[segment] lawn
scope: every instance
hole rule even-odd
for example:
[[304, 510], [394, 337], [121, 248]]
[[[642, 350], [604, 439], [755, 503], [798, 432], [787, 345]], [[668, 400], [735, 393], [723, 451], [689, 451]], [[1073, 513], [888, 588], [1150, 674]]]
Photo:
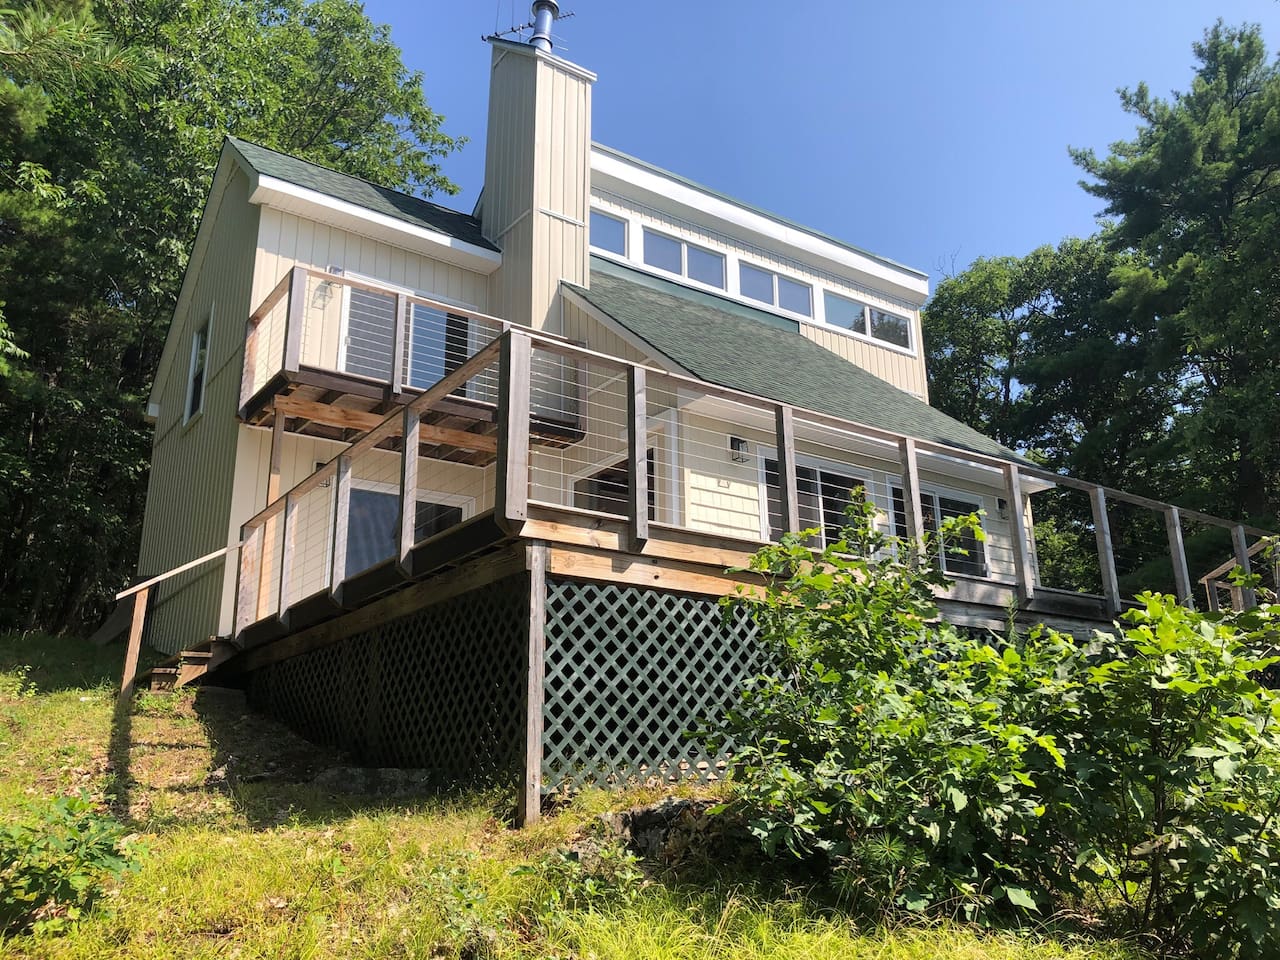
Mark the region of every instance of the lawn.
[[316, 772], [342, 763], [341, 757], [311, 745], [247, 709], [239, 692], [211, 689], [140, 695], [130, 710], [116, 711], [113, 694], [123, 651], [64, 638], [0, 637], [0, 805], [0, 819], [12, 820], [34, 801], [83, 790], [122, 820], [145, 847], [140, 869], [109, 890], [101, 905], [60, 933], [0, 940], [2, 957], [132, 958], [525, 957], [598, 958], [875, 958], [879, 960], [1133, 960], [1137, 954], [1121, 945], [1074, 940], [1041, 931], [986, 933], [956, 924], [886, 929], [859, 923], [786, 882], [727, 865], [702, 866], [695, 876], [650, 864], [619, 865], [614, 880], [590, 882], [562, 850], [599, 830], [601, 813], [656, 798], [654, 792], [585, 793], [532, 829], [518, 832], [505, 825], [512, 799], [502, 792], [379, 801], [320, 788], [310, 781]]

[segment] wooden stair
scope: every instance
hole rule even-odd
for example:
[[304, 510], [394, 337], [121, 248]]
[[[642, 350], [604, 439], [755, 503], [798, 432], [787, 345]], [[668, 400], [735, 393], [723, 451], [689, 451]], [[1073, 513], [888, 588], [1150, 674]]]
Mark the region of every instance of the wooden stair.
[[173, 690], [202, 680], [209, 671], [230, 657], [237, 650], [230, 642], [211, 637], [204, 641], [152, 667], [138, 676], [137, 685], [142, 688], [157, 691]]

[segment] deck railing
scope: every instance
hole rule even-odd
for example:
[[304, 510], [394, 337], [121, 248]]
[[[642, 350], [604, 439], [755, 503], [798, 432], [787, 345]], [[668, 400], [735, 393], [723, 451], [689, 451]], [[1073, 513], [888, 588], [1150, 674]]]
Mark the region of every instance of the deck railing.
[[[277, 377], [294, 377], [302, 370], [334, 373], [389, 389], [393, 396], [426, 388], [511, 326], [506, 321], [454, 304], [419, 296], [393, 286], [304, 267], [293, 267], [277, 284], [247, 320], [240, 402], [242, 416]], [[492, 390], [497, 384], [476, 383], [472, 390]]]
[[[318, 597], [342, 605], [344, 585], [370, 564], [394, 565], [410, 576], [412, 551], [472, 519], [488, 516], [513, 536], [529, 521], [554, 516], [618, 531], [618, 548], [634, 552], [659, 539], [748, 551], [788, 530], [835, 527], [851, 490], [875, 503], [883, 530], [919, 540], [947, 516], [981, 507], [988, 539], [941, 543], [936, 560], [957, 583], [957, 597], [990, 597], [992, 585], [1041, 611], [1078, 597], [1102, 614], [1114, 616], [1141, 587], [1169, 588], [1187, 605], [1194, 602], [1186, 545], [1188, 526], [1230, 536], [1243, 562], [1268, 531], [1015, 462], [797, 407], [628, 362], [524, 330], [509, 329], [244, 524], [236, 611], [237, 632], [267, 617], [285, 620]], [[360, 513], [352, 492], [363, 488], [395, 493], [395, 524]], [[475, 424], [459, 428], [457, 396], [472, 396]], [[1092, 541], [1088, 553], [1064, 557], [1063, 540], [1078, 546], [1082, 536]], [[1037, 518], [1035, 502], [1057, 497], [1050, 521]], [[425, 520], [418, 505], [424, 490], [433, 491]], [[441, 426], [444, 403], [452, 426]], [[1159, 557], [1150, 548], [1158, 534]]]

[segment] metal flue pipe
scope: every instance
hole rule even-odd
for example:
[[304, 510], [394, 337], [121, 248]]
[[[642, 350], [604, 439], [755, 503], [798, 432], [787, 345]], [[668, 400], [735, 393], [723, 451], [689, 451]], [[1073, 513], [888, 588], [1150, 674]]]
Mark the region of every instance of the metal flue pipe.
[[552, 25], [559, 13], [558, 3], [553, 0], [536, 0], [532, 5], [532, 10], [534, 21], [534, 32], [530, 42], [535, 47], [548, 53], [552, 51], [553, 45], [551, 37]]

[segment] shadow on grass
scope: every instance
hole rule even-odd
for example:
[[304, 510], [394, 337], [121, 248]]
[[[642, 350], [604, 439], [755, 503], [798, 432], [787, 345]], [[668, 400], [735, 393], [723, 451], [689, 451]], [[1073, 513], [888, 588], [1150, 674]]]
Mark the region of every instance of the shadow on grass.
[[514, 785], [504, 790], [468, 784], [445, 788], [420, 785], [384, 793], [370, 791], [355, 771], [359, 765], [344, 751], [310, 742], [282, 724], [248, 707], [242, 690], [216, 687], [199, 687], [192, 704], [214, 754], [205, 788], [228, 791], [234, 798], [241, 814], [253, 829], [272, 829], [284, 823], [315, 825], [344, 820], [356, 814], [440, 806], [454, 800], [474, 803], [478, 795], [490, 800], [496, 817], [504, 816], [514, 797]]
[[[124, 643], [97, 646], [80, 637], [68, 636], [53, 636], [36, 633], [11, 633], [0, 635], [0, 673], [23, 671], [27, 683], [35, 694], [47, 694], [73, 690], [87, 690], [109, 685], [118, 687], [125, 654]], [[164, 659], [166, 655], [145, 647], [139, 657], [139, 672]]]

